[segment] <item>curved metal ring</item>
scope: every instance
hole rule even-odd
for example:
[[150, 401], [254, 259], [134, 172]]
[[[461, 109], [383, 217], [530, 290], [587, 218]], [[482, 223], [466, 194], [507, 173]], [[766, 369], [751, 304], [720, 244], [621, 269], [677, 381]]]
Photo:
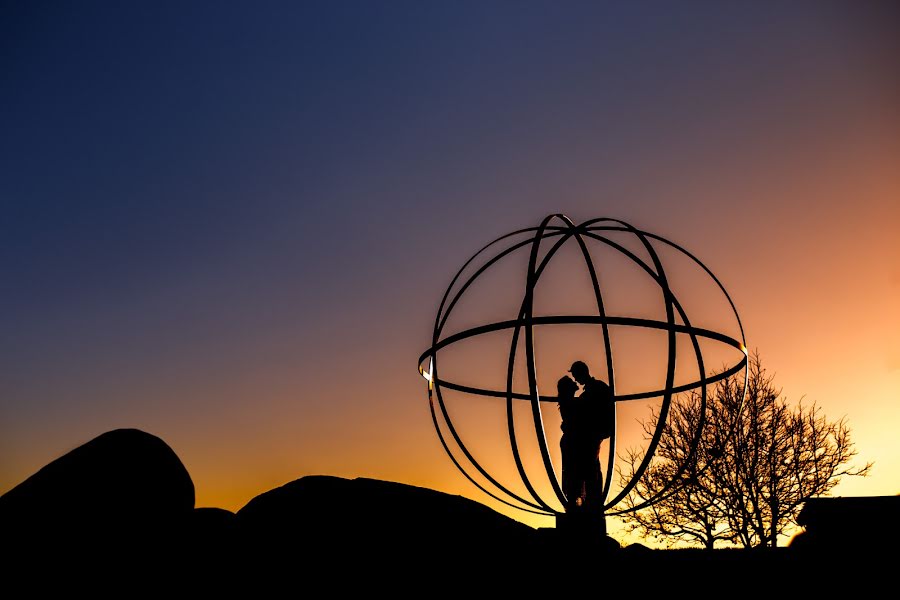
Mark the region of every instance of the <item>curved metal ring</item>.
[[[419, 371], [429, 382], [429, 399], [433, 423], [443, 447], [462, 474], [481, 490], [506, 505], [529, 512], [548, 515], [561, 514], [539, 495], [526, 474], [519, 451], [513, 419], [513, 400], [530, 400], [537, 441], [548, 479], [557, 498], [565, 505], [565, 499], [551, 461], [544, 433], [540, 402], [557, 401], [556, 396], [541, 396], [538, 390], [534, 352], [534, 326], [539, 325], [566, 324], [588, 324], [602, 326], [609, 383], [616, 402], [661, 397], [663, 402], [651, 442], [633, 478], [613, 500], [606, 503], [612, 477], [607, 476], [603, 491], [604, 510], [610, 509], [628, 494], [649, 464], [660, 440], [674, 394], [701, 388], [701, 415], [689, 449], [691, 454], [697, 449], [705, 417], [708, 386], [745, 369], [744, 387], [746, 392], [747, 352], [742, 324], [733, 301], [718, 278], [695, 256], [680, 246], [660, 236], [641, 231], [622, 221], [614, 219], [594, 219], [576, 226], [565, 215], [549, 215], [538, 227], [526, 228], [504, 235], [487, 244], [472, 256], [455, 275], [442, 298], [435, 322], [432, 344], [419, 358]], [[441, 388], [488, 397], [505, 398], [510, 445], [519, 475], [531, 499], [523, 497], [504, 486], [481, 466], [463, 442], [449, 416], [442, 392]], [[469, 286], [489, 268], [514, 251], [531, 246], [524, 298], [517, 318], [471, 328], [440, 339], [443, 329], [452, 310]], [[666, 309], [666, 321], [606, 315], [598, 277], [584, 238], [601, 242], [619, 251], [643, 269], [661, 288]], [[666, 244], [688, 257], [710, 276], [728, 301], [740, 330], [740, 340], [708, 329], [694, 327], [670, 287], [662, 263], [650, 240]], [[561, 315], [533, 316], [533, 292], [542, 272], [558, 249], [570, 239], [577, 240], [589, 272], [598, 307], [598, 316]], [[616, 394], [609, 326], [643, 327], [667, 332], [668, 352], [665, 388], [623, 395]], [[438, 376], [438, 352], [454, 343], [482, 334], [509, 329], [513, 331], [508, 365], [506, 390], [493, 390], [457, 384]], [[712, 339], [740, 350], [744, 355], [734, 366], [707, 378], [698, 338]], [[676, 334], [690, 335], [701, 378], [693, 382], [674, 386]], [[444, 426], [468, 462], [489, 482], [516, 504], [493, 493], [475, 480], [452, 452], [442, 432], [437, 413], [442, 415]], [[513, 370], [520, 331], [525, 333], [525, 352], [529, 394], [513, 391]], [[494, 255], [463, 282], [451, 299], [451, 294], [465, 271], [478, 257], [500, 242], [521, 235], [529, 235]], [[621, 245], [604, 236], [601, 232], [626, 232], [637, 237], [650, 257], [652, 265]], [[683, 466], [670, 483], [652, 497], [627, 510], [636, 510], [662, 499], [683, 470]], [[541, 260], [537, 261], [541, 240], [558, 238]], [[612, 472], [614, 462], [615, 432], [609, 444], [608, 474]], [[553, 219], [562, 220], [563, 226], [551, 225]], [[675, 323], [676, 310], [683, 324]], [[428, 371], [423, 366], [424, 360], [429, 360]]]

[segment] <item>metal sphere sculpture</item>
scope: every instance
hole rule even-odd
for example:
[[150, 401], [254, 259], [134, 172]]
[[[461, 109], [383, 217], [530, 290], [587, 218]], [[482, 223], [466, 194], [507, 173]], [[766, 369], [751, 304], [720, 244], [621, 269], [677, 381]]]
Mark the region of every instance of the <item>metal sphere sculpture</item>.
[[[560, 516], [565, 511], [555, 507], [553, 500], [540, 494], [525, 469], [513, 417], [513, 403], [528, 402], [543, 466], [558, 504], [565, 507], [567, 502], [553, 465], [546, 437], [541, 402], [555, 402], [558, 398], [539, 393], [535, 355], [535, 326], [570, 324], [600, 325], [609, 385], [616, 403], [645, 399], [661, 399], [657, 422], [644, 456], [630, 481], [612, 499], [608, 499], [615, 459], [616, 433], [610, 437], [602, 495], [603, 513], [613, 515], [640, 509], [660, 500], [672, 491], [681, 471], [655, 496], [621, 510], [614, 509], [631, 491], [650, 463], [660, 442], [673, 396], [697, 389], [700, 400], [700, 415], [688, 455], [695, 453], [699, 441], [706, 411], [708, 386], [744, 370], [745, 380], [748, 361], [743, 329], [733, 301], [718, 278], [697, 258], [678, 244], [617, 219], [595, 218], [577, 225], [564, 215], [554, 214], [543, 219], [539, 226], [522, 229], [504, 235], [485, 245], [466, 262], [453, 278], [442, 299], [437, 313], [430, 347], [419, 356], [419, 372], [428, 381], [428, 396], [433, 423], [445, 451], [462, 474], [486, 494], [513, 508], [541, 515]], [[514, 491], [502, 483], [473, 456], [450, 417], [443, 393], [445, 389], [476, 396], [505, 399], [510, 448], [526, 494]], [[519, 313], [507, 320], [479, 325], [448, 335], [443, 334], [448, 317], [471, 285], [489, 269], [503, 259], [519, 250], [530, 252]], [[665, 321], [608, 314], [604, 304], [604, 289], [600, 284], [600, 273], [588, 249], [588, 241], [598, 242], [624, 255], [658, 286], [665, 309]], [[701, 268], [723, 294], [736, 321], [740, 339], [713, 330], [695, 327], [671, 288], [657, 248], [658, 244], [673, 249]], [[617, 395], [610, 328], [646, 328], [665, 332], [667, 355], [665, 384], [662, 388]], [[535, 315], [533, 294], [543, 272], [561, 247], [568, 243], [577, 244], [591, 282], [596, 302], [596, 315]], [[511, 345], [506, 376], [506, 389], [490, 389], [453, 382], [440, 376], [439, 359], [441, 352], [457, 342], [501, 330], [511, 331]], [[713, 340], [738, 350], [740, 358], [733, 364], [715, 373], [708, 374], [699, 339]], [[689, 335], [700, 378], [685, 384], [674, 384], [678, 335]], [[524, 355], [527, 369], [528, 393], [514, 391], [515, 362], [520, 343], [524, 345]], [[613, 239], [613, 234], [632, 236], [650, 259], [645, 259]], [[483, 264], [465, 278], [464, 272], [476, 264], [476, 260], [484, 260]], [[479, 483], [473, 475], [477, 472], [485, 483]], [[541, 255], [542, 243], [549, 246]]]

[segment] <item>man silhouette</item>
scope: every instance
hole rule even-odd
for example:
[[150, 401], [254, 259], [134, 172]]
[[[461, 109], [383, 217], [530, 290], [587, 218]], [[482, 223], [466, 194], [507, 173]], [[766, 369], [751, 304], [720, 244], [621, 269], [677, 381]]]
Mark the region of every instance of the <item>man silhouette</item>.
[[603, 479], [599, 460], [600, 446], [603, 440], [612, 436], [615, 423], [615, 407], [610, 387], [603, 381], [592, 377], [587, 364], [581, 361], [575, 361], [569, 371], [576, 382], [582, 386], [582, 393], [577, 397], [579, 409], [575, 416], [579, 421], [576, 428], [578, 439], [575, 443], [578, 447], [577, 456], [573, 457], [577, 464], [575, 470], [584, 481], [583, 509], [603, 513]]

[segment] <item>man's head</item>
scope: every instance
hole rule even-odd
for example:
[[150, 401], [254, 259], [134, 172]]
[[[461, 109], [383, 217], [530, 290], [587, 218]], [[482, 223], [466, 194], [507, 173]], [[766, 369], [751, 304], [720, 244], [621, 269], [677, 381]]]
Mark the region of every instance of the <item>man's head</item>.
[[572, 365], [569, 371], [577, 382], [583, 385], [591, 379], [589, 368], [583, 361], [575, 361]]

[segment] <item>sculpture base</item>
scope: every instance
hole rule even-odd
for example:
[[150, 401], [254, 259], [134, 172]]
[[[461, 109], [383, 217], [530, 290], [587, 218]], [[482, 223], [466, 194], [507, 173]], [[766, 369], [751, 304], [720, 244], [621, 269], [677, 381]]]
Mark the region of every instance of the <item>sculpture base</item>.
[[600, 543], [604, 541], [607, 535], [605, 516], [603, 512], [584, 510], [577, 510], [557, 515], [556, 522], [556, 527], [561, 536], [571, 541], [586, 543]]

